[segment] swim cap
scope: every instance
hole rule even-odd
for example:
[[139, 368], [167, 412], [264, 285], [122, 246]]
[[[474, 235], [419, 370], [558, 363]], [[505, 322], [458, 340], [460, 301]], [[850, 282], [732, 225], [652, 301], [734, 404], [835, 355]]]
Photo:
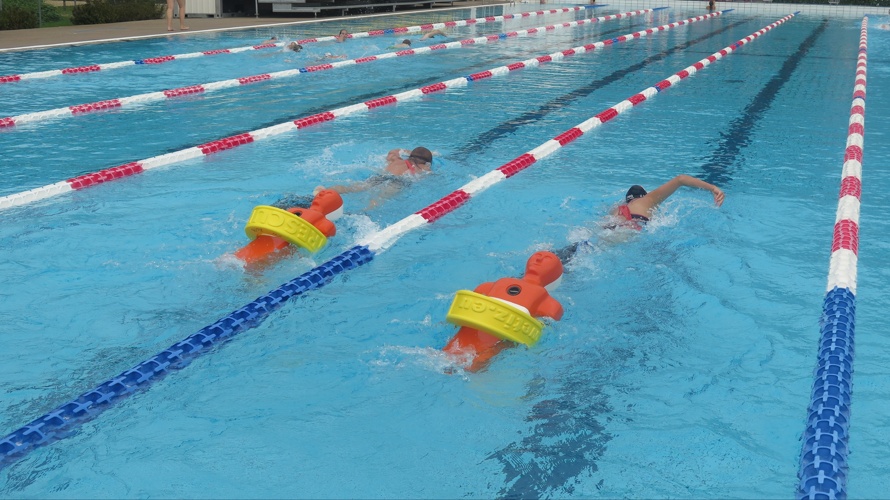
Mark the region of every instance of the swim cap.
[[402, 41], [402, 43], [410, 46], [411, 45], [411, 41], [408, 39], [406, 39]]
[[626, 193], [625, 202], [628, 203], [634, 199], [639, 198], [646, 196], [647, 192], [642, 186], [638, 185], [632, 185]]
[[430, 150], [424, 147], [415, 147], [411, 152], [408, 159], [414, 158], [427, 163], [431, 164], [433, 160], [433, 156]]

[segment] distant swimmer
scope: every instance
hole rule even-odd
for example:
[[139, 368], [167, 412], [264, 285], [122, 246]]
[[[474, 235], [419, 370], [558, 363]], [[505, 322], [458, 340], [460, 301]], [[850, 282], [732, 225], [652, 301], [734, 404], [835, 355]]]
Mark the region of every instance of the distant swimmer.
[[443, 31], [439, 29], [435, 29], [424, 34], [421, 38], [421, 40], [425, 40], [430, 38], [434, 38], [436, 36], [440, 36], [447, 37], [448, 35]]
[[404, 39], [403, 41], [388, 48], [393, 49], [406, 49], [411, 47], [411, 41], [408, 39]]

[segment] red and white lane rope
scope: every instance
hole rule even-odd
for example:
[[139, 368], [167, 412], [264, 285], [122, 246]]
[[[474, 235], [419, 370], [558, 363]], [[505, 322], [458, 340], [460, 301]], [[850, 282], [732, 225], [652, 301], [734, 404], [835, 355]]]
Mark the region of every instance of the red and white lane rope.
[[827, 289], [823, 302], [816, 364], [800, 458], [799, 479], [796, 498], [803, 500], [831, 499], [846, 500], [849, 471], [849, 450], [855, 342], [857, 268], [858, 260], [860, 203], [866, 88], [868, 16], [862, 19], [852, 105], [850, 114], [840, 190], [833, 235]]
[[791, 14], [779, 20], [739, 41], [676, 73], [670, 77], [626, 99], [533, 149], [517, 157], [485, 175], [474, 180], [430, 205], [411, 215], [358, 242], [358, 246], [365, 246], [374, 253], [379, 253], [390, 246], [405, 233], [432, 222], [452, 211], [495, 184], [509, 178], [555, 152], [590, 131], [668, 88], [729, 54], [783, 23], [795, 15]]
[[833, 238], [827, 289], [829, 291], [835, 288], [849, 288], [855, 296], [857, 275], [860, 206], [865, 103], [867, 55], [865, 50], [867, 35], [867, 18], [864, 18], [855, 81], [842, 174], [842, 179]]
[[23, 205], [72, 191], [136, 174], [148, 170], [181, 162], [234, 148], [239, 146], [357, 113], [383, 106], [417, 99], [426, 94], [466, 86], [468, 82], [505, 75], [522, 68], [536, 67], [546, 62], [557, 61], [569, 56], [591, 52], [619, 42], [643, 37], [675, 27], [714, 17], [722, 13], [717, 12], [635, 32], [610, 39], [569, 49], [476, 73], [466, 77], [461, 77], [393, 95], [378, 98], [305, 117], [166, 154], [128, 163], [23, 192], [0, 197], [0, 209]]
[[[101, 71], [143, 64], [158, 64], [178, 60], [195, 58], [205, 56], [224, 54], [231, 54], [254, 50], [285, 46], [285, 42], [277, 42], [251, 46], [213, 50], [155, 57], [136, 60], [86, 65], [82, 66], [19, 74], [0, 76], [0, 83], [9, 83], [31, 79], [36, 79]], [[403, 34], [418, 33], [424, 30], [440, 29], [503, 21], [507, 20], [572, 12], [586, 10], [583, 6], [503, 15], [419, 25], [356, 33], [350, 34], [349, 38], [359, 38], [392, 34]], [[296, 41], [301, 45], [311, 43], [331, 41], [335, 40], [337, 36], [324, 36]]]
[[137, 105], [190, 95], [205, 93], [276, 79], [295, 77], [305, 73], [316, 72], [393, 58], [425, 54], [440, 50], [458, 49], [468, 45], [492, 43], [504, 38], [521, 37], [554, 30], [574, 27], [649, 13], [653, 9], [647, 9], [575, 21], [523, 30], [485, 36], [405, 50], [310, 66], [302, 68], [225, 80], [148, 93], [53, 109], [0, 118], [0, 128], [7, 128], [28, 123], [77, 116], [89, 113]]

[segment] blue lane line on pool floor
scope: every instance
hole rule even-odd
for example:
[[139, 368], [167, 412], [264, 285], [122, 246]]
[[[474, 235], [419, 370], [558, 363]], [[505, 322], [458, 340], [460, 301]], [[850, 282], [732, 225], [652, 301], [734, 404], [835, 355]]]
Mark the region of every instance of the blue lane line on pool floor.
[[756, 124], [770, 108], [775, 98], [792, 76], [800, 63], [828, 27], [826, 18], [799, 46], [796, 52], [788, 57], [779, 70], [762, 88], [746, 107], [740, 116], [733, 120], [726, 131], [720, 133], [721, 139], [719, 145], [701, 167], [703, 173], [697, 176], [715, 185], [726, 186], [733, 180], [732, 165], [736, 164], [741, 151], [749, 145], [757, 128]]
[[[591, 82], [568, 93], [553, 99], [535, 110], [529, 111], [500, 124], [481, 134], [456, 151], [454, 158], [464, 159], [472, 155], [477, 154], [490, 147], [493, 142], [501, 138], [515, 133], [521, 126], [539, 121], [552, 112], [557, 111], [568, 106], [575, 101], [586, 96], [654, 63], [658, 62], [673, 54], [710, 39], [738, 26], [751, 22], [753, 18], [743, 20], [733, 23], [695, 39], [683, 43], [659, 53], [648, 57], [640, 62]], [[627, 28], [621, 28], [623, 32]]]

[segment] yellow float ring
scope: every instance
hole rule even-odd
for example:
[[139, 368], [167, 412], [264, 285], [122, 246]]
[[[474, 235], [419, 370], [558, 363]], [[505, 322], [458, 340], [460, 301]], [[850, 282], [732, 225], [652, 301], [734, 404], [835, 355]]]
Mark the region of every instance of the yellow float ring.
[[279, 237], [292, 244], [305, 248], [311, 252], [316, 252], [325, 246], [327, 239], [323, 233], [310, 223], [298, 216], [285, 210], [270, 206], [260, 205], [255, 207], [245, 227], [245, 233], [252, 240], [261, 235], [271, 235]]
[[446, 316], [446, 320], [451, 323], [480, 330], [503, 339], [531, 346], [539, 340], [544, 324], [516, 306], [512, 306], [501, 300], [467, 290], [459, 290], [456, 295]]

